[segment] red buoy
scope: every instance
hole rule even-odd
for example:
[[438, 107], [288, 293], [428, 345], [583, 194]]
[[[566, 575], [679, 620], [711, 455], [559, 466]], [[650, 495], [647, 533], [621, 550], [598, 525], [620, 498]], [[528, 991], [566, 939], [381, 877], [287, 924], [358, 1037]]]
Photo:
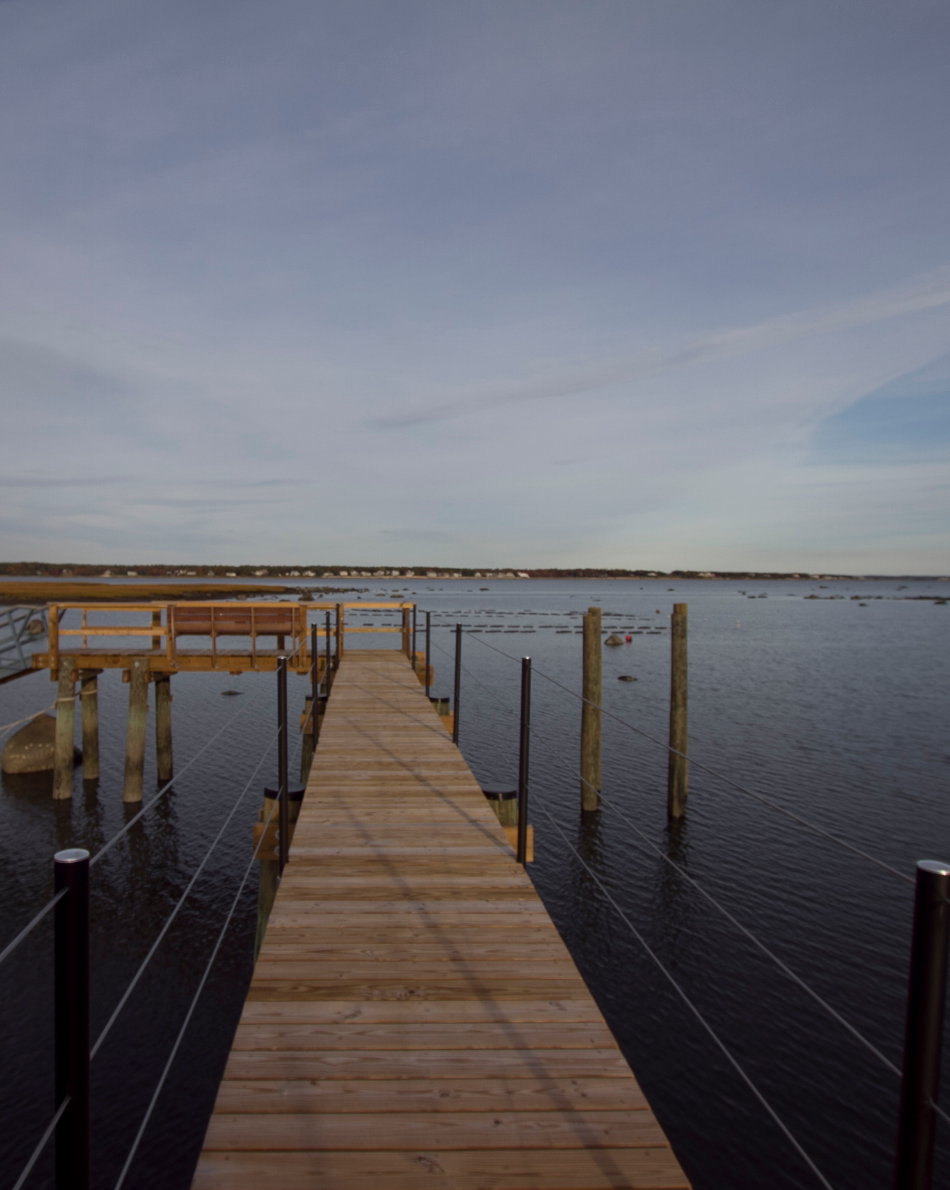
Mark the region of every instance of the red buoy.
[[628, 634], [625, 638], [626, 642], [629, 643], [632, 641], [632, 637]]

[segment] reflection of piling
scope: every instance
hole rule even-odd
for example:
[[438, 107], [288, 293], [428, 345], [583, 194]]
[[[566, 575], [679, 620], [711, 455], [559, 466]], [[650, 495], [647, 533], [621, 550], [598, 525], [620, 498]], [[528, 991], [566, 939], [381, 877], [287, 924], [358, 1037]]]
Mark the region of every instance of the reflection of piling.
[[72, 790], [74, 759], [74, 720], [75, 674], [72, 661], [68, 659], [61, 659], [59, 664], [58, 679], [58, 689], [54, 752], [54, 766], [53, 795], [54, 799], [69, 799], [72, 795]]
[[279, 861], [271, 859], [264, 859], [259, 861], [259, 879], [258, 902], [254, 958], [256, 962], [264, 937], [279, 883]]
[[668, 817], [679, 818], [685, 813], [688, 790], [688, 730], [687, 707], [687, 603], [674, 604], [671, 626], [671, 677], [670, 722], [668, 774]]
[[143, 794], [144, 764], [147, 711], [147, 691], [149, 672], [149, 661], [144, 658], [134, 658], [131, 663], [123, 794], [123, 802], [141, 802]]
[[170, 686], [170, 675], [158, 673], [154, 676], [155, 688], [155, 714], [157, 779], [160, 785], [172, 780], [173, 770], [171, 708], [172, 696]]
[[82, 761], [82, 773], [84, 781], [96, 781], [100, 775], [99, 752], [97, 680], [99, 670], [80, 670], [79, 674], [81, 695]]
[[583, 619], [583, 672], [582, 691], [580, 768], [581, 782], [581, 811], [593, 811], [598, 808], [601, 783], [601, 707], [602, 684], [601, 631], [601, 608], [591, 607]]

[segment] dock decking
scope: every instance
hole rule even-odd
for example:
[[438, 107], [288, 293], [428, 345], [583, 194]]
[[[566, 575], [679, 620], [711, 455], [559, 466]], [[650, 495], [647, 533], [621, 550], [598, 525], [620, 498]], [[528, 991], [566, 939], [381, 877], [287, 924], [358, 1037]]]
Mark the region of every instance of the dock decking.
[[194, 1178], [194, 1190], [583, 1190], [689, 1187], [687, 1180], [581, 977], [473, 776], [425, 696], [405, 656], [397, 651], [351, 650], [337, 673], [291, 849]]

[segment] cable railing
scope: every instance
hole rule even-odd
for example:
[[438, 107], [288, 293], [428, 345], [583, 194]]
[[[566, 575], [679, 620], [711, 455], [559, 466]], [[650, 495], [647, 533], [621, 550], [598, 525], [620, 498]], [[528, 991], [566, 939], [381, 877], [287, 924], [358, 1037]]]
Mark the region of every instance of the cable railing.
[[[458, 741], [460, 675], [464, 673], [512, 718], [520, 718], [519, 769], [519, 862], [524, 862], [522, 835], [527, 829], [527, 800], [531, 785], [527, 775], [528, 736], [530, 732], [530, 683], [533, 672], [571, 696], [724, 782], [786, 815], [793, 820], [915, 887], [914, 923], [903, 1070], [898, 1066], [699, 882], [642, 831], [615, 802], [597, 789], [597, 801], [620, 819], [636, 837], [633, 841], [662, 859], [739, 932], [882, 1066], [902, 1080], [897, 1153], [897, 1190], [917, 1190], [930, 1185], [936, 1118], [950, 1124], [950, 1117], [936, 1101], [950, 942], [950, 866], [930, 861], [918, 862], [916, 880], [768, 799], [620, 718], [547, 674], [534, 669], [529, 658], [520, 659], [475, 636], [478, 642], [521, 667], [522, 691], [520, 715], [461, 662], [462, 624], [455, 624], [455, 737]], [[828, 1181], [786, 1126], [679, 983], [633, 923], [604, 882], [575, 847], [543, 801], [534, 796], [536, 806], [599, 889], [607, 904], [615, 911], [823, 1186], [829, 1187]], [[544, 748], [570, 776], [589, 786], [589, 780], [545, 737]], [[430, 614], [426, 614], [426, 655], [427, 677], [431, 647], [450, 659], [451, 654], [432, 639]]]
[[[114, 1187], [123, 1186], [225, 937], [276, 813], [281, 869], [286, 861], [289, 831], [288, 812], [288, 724], [286, 691], [287, 665], [283, 656], [278, 663], [278, 727], [269, 737], [248, 778], [94, 1043], [89, 1045], [89, 874], [92, 867], [146, 814], [168, 793], [171, 781], [93, 856], [78, 847], [54, 855], [55, 894], [0, 953], [2, 963], [54, 909], [54, 965], [56, 1108], [12, 1188], [22, 1189], [52, 1137], [56, 1138], [56, 1190], [87, 1190], [90, 1185], [89, 1080], [91, 1062], [101, 1049], [235, 817], [277, 742], [278, 748], [278, 790], [267, 815], [196, 990]], [[199, 749], [175, 777], [179, 779], [245, 712], [243, 707]], [[307, 675], [316, 683], [316, 655]]]

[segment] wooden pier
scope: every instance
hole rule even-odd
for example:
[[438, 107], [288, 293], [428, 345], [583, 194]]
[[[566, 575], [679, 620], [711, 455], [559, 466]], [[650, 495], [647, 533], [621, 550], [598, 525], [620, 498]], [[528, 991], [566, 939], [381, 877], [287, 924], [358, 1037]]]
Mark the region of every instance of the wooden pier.
[[193, 1190], [414, 1190], [435, 1185], [450, 1190], [591, 1190], [688, 1187], [685, 1176], [622, 1055], [496, 817], [401, 651], [355, 650], [341, 658], [291, 848], [195, 1175]]

